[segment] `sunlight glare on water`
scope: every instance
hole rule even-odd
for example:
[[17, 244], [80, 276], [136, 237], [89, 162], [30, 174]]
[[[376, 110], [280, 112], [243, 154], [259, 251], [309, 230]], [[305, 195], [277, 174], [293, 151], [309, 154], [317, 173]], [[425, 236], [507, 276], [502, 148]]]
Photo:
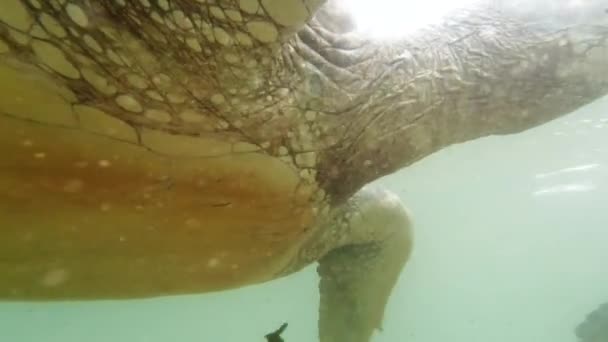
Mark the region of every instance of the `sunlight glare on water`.
[[428, 25], [437, 23], [447, 14], [452, 10], [464, 7], [478, 2], [477, 0], [437, 0], [415, 1], [391, 0], [377, 0], [373, 1], [365, 0], [342, 0], [344, 6], [352, 15], [359, 30], [375, 38], [388, 39], [398, 38], [419, 28]]

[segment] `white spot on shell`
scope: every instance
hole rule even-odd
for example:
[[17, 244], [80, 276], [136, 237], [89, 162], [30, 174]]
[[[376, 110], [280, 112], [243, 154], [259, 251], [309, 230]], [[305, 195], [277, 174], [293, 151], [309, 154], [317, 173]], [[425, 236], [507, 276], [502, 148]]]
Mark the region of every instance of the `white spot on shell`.
[[199, 228], [201, 225], [201, 221], [195, 218], [188, 218], [185, 223], [187, 227], [192, 228]]
[[77, 162], [73, 163], [74, 167], [79, 168], [84, 168], [88, 166], [90, 164], [86, 161], [79, 161]]
[[33, 240], [34, 238], [34, 234], [31, 232], [25, 232], [22, 237], [22, 240], [28, 242]]
[[42, 285], [48, 287], [55, 287], [64, 283], [67, 281], [69, 275], [67, 270], [60, 268], [56, 269], [52, 269], [45, 273], [41, 281]]
[[212, 258], [208, 260], [207, 265], [210, 268], [214, 268], [218, 266], [220, 262], [218, 258]]
[[106, 168], [111, 166], [111, 162], [108, 160], [102, 159], [104, 160], [99, 160], [98, 163], [99, 167]]

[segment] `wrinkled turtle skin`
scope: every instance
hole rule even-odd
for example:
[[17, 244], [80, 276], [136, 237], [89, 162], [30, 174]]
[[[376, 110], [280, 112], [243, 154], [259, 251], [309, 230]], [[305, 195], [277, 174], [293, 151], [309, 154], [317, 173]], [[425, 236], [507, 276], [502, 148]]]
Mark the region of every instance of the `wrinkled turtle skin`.
[[0, 2], [0, 291], [1, 300], [51, 300], [136, 298], [222, 290], [275, 279], [319, 261], [320, 284], [319, 339], [323, 342], [367, 342], [381, 325], [385, 304], [411, 250], [410, 219], [399, 199], [388, 191], [366, 187], [369, 182], [408, 165], [444, 147], [489, 135], [516, 133], [554, 119], [608, 93], [608, 16], [601, 0], [588, 0], [567, 6], [556, 0], [513, 3], [494, 1], [454, 12], [442, 23], [391, 41], [372, 40], [357, 32], [339, 2], [314, 0], [4, 0]]

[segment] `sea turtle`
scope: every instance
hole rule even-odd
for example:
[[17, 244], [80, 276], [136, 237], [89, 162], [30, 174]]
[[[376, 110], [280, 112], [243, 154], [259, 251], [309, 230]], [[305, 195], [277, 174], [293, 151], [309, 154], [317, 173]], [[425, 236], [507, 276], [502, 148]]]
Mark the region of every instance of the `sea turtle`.
[[412, 248], [409, 215], [395, 194], [365, 185], [449, 145], [488, 135], [514, 133], [551, 120], [608, 93], [608, 19], [601, 0], [566, 3], [557, 0], [517, 2], [489, 1], [451, 13], [443, 22], [393, 40], [377, 40], [358, 32], [345, 8], [349, 1], [283, 0], [1, 0], [0, 5], [0, 299], [9, 300], [122, 299], [214, 291], [277, 279], [319, 260], [320, 288], [319, 334], [321, 342], [366, 342], [381, 323], [385, 304]]

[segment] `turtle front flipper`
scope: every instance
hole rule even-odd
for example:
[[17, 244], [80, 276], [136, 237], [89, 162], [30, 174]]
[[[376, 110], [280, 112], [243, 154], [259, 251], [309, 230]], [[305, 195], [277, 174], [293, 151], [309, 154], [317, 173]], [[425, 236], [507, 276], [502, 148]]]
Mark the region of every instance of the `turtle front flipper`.
[[343, 209], [342, 221], [337, 223], [337, 232], [346, 234], [336, 238], [341, 242], [338, 247], [328, 252], [320, 261], [318, 272], [321, 278], [320, 283], [319, 333], [321, 342], [368, 342], [376, 329], [380, 329], [385, 307], [392, 290], [410, 254], [412, 245], [411, 224], [406, 211], [397, 197], [386, 191], [364, 189], [351, 199]]

